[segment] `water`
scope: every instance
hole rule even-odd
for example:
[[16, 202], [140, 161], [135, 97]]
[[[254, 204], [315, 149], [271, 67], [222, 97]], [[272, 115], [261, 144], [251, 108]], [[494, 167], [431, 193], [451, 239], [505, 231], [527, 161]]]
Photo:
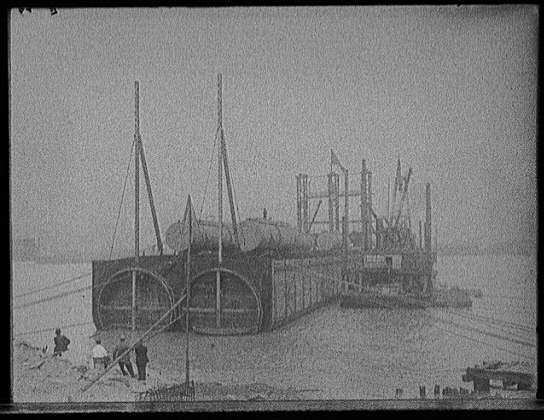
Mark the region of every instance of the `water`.
[[[191, 371], [195, 381], [215, 381], [225, 383], [259, 382], [277, 386], [317, 390], [304, 395], [318, 399], [357, 399], [394, 398], [395, 388], [403, 388], [405, 398], [418, 398], [420, 385], [426, 385], [427, 394], [431, 396], [434, 385], [471, 388], [472, 383], [463, 383], [461, 377], [467, 366], [478, 364], [483, 360], [526, 360], [536, 365], [536, 348], [503, 340], [504, 335], [536, 343], [536, 333], [525, 333], [518, 330], [508, 334], [491, 326], [436, 308], [424, 310], [398, 309], [346, 309], [330, 305], [274, 331], [254, 336], [224, 337], [191, 336]], [[473, 307], [460, 313], [480, 315], [536, 328], [536, 257], [510, 256], [438, 257], [438, 281], [453, 285], [482, 289], [485, 297], [474, 300]], [[18, 337], [40, 346], [48, 344], [51, 352], [55, 326], [92, 321], [91, 292], [87, 291], [26, 308], [13, 308], [13, 326], [15, 334], [49, 328], [46, 332], [27, 334]], [[14, 262], [13, 267], [13, 296], [42, 287], [91, 271], [91, 264], [65, 265], [46, 265]], [[159, 334], [148, 341], [151, 369], [180, 372], [181, 379], [185, 363], [185, 337], [181, 332]], [[73, 342], [65, 356], [76, 363], [90, 363], [91, 336], [96, 330], [91, 322], [87, 325], [62, 329]], [[90, 286], [91, 278], [87, 277], [71, 284], [37, 294], [13, 299], [14, 306], [66, 291]], [[111, 349], [120, 332], [110, 331], [101, 333], [104, 344]], [[493, 332], [501, 337], [483, 336], [478, 330]]]

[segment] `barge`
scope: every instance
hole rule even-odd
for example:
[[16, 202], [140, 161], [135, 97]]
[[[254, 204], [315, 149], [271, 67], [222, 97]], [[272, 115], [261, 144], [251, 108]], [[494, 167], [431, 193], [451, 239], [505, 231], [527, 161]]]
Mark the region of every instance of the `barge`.
[[[331, 172], [316, 177], [327, 182], [324, 189], [307, 174], [296, 174], [297, 198], [297, 227], [268, 219], [264, 209], [262, 217], [239, 222], [234, 201], [222, 121], [222, 80], [218, 77], [218, 124], [216, 135], [218, 142], [218, 219], [214, 222], [197, 219], [189, 199], [183, 219], [170, 225], [165, 235], [169, 250], [164, 249], [152, 193], [139, 126], [139, 83], [135, 83], [135, 186], [134, 256], [112, 260], [92, 261], [92, 316], [97, 329], [121, 328], [146, 329], [161, 320], [161, 327], [184, 331], [185, 307], [189, 307], [189, 328], [197, 333], [213, 335], [253, 334], [277, 328], [324, 305], [339, 301], [345, 306], [379, 305], [384, 299], [368, 291], [386, 287], [398, 289], [402, 297], [387, 297], [396, 306], [416, 305], [416, 299], [431, 302], [435, 275], [436, 250], [431, 247], [431, 223], [430, 184], [426, 184], [426, 216], [423, 233], [419, 222], [419, 242], [411, 228], [407, 197], [412, 168], [402, 177], [399, 158], [392, 203], [386, 216], [378, 216], [372, 204], [372, 174], [363, 158], [358, 189], [350, 189], [348, 173], [331, 149]], [[139, 255], [139, 166], [141, 162], [157, 243], [157, 255]], [[223, 219], [223, 175], [226, 180], [231, 222], [226, 224]], [[349, 201], [351, 197], [360, 197], [360, 217], [349, 220]], [[317, 218], [323, 199], [328, 200], [328, 220], [321, 220]], [[332, 168], [339, 168], [344, 177], [344, 189], [340, 191], [340, 174]], [[340, 197], [344, 197], [344, 214], [340, 221]], [[316, 199], [320, 202], [311, 210], [311, 201]], [[187, 265], [187, 252], [191, 254], [191, 263]], [[188, 222], [193, 233], [187, 236]]]

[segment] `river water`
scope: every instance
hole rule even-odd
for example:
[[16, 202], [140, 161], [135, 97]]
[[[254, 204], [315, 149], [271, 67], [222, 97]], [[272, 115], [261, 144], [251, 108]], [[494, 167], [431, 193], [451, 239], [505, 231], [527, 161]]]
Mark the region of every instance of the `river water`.
[[[231, 337], [212, 337], [191, 335], [191, 373], [195, 381], [215, 381], [227, 384], [257, 382], [287, 388], [307, 389], [312, 399], [369, 399], [394, 398], [396, 388], [403, 388], [405, 398], [418, 398], [420, 385], [425, 385], [429, 396], [435, 385], [472, 389], [472, 383], [463, 383], [461, 377], [466, 367], [478, 364], [483, 360], [526, 361], [536, 367], [536, 346], [527, 344], [536, 342], [536, 257], [516, 256], [439, 256], [436, 267], [438, 271], [437, 281], [447, 285], [482, 289], [484, 298], [474, 299], [472, 308], [463, 310], [425, 309], [344, 309], [336, 305], [325, 307], [277, 330], [253, 336]], [[48, 345], [51, 353], [55, 327], [81, 323], [86, 325], [63, 328], [63, 333], [71, 339], [70, 351], [64, 355], [75, 363], [89, 363], [95, 328], [92, 323], [90, 290], [29, 306], [24, 304], [91, 285], [89, 276], [63, 286], [24, 296], [17, 296], [26, 292], [43, 288], [91, 271], [91, 264], [60, 265], [13, 262], [12, 267], [12, 314], [14, 339], [22, 339], [40, 346]], [[184, 379], [185, 355], [185, 335], [179, 332], [157, 334], [148, 341], [150, 368], [180, 373], [180, 381]], [[482, 317], [522, 325], [534, 332], [527, 332], [517, 328], [495, 327]], [[100, 332], [107, 349], [114, 346], [120, 331]], [[494, 334], [484, 336], [481, 331]], [[522, 394], [534, 398], [534, 394]]]

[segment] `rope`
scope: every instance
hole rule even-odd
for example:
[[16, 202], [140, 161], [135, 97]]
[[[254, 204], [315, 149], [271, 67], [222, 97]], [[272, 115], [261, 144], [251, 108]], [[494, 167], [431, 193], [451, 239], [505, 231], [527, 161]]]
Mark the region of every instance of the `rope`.
[[26, 303], [13, 306], [13, 309], [17, 309], [35, 305], [38, 304], [57, 299], [63, 297], [78, 293], [84, 291], [93, 289], [92, 288], [92, 286], [87, 286], [82, 288], [52, 296], [44, 298], [34, 301]]
[[[457, 333], [442, 327], [436, 325], [434, 326], [446, 332], [469, 340], [474, 341], [492, 348], [496, 349], [522, 357], [528, 359], [533, 359], [530, 356], [503, 348], [487, 342], [480, 340], [474, 338], [463, 334]], [[439, 318], [433, 316], [429, 314], [423, 313], [432, 319], [438, 320], [440, 322], [447, 324], [448, 322]], [[384, 306], [388, 307], [390, 309], [395, 309], [390, 305], [388, 305], [382, 302]], [[451, 324], [460, 328], [464, 328], [464, 326], [460, 326], [453, 323]]]
[[[49, 332], [54, 330], [51, 328], [44, 328], [46, 329], [35, 330], [18, 333], [14, 334], [14, 337], [17, 337], [29, 335], [45, 332]], [[60, 326], [56, 327], [58, 328], [65, 329], [74, 327], [79, 326], [94, 324], [94, 322], [92, 321], [88, 321], [86, 322], [77, 323]]]
[[119, 221], [126, 188], [130, 167], [132, 159], [132, 155], [134, 148], [135, 142], [135, 138], [132, 143], [131, 149], [124, 181], [122, 193], [120, 202], [116, 221], [109, 255], [109, 259], [111, 259], [112, 254], [116, 235]]
[[[239, 227], [240, 224], [240, 214], [238, 205], [238, 201], [236, 191], [235, 184], [236, 183], [232, 182], [232, 186], [234, 202], [236, 207], [236, 216], [235, 214], [237, 221]], [[245, 242], [245, 238], [242, 230], [238, 230], [239, 235], [241, 235], [243, 241]], [[231, 173], [231, 178], [234, 178], [232, 172]]]
[[118, 361], [131, 351], [138, 342], [146, 338], [151, 333], [153, 329], [157, 326], [173, 311], [179, 306], [186, 297], [186, 294], [181, 296], [177, 302], [167, 311], [147, 330], [136, 340], [133, 343], [126, 351], [121, 354], [114, 360], [111, 363], [101, 374], [94, 379], [88, 384], [81, 388], [81, 392], [84, 392], [91, 388], [91, 387], [116, 365]]
[[457, 327], [468, 330], [478, 332], [484, 335], [487, 335], [491, 337], [501, 339], [505, 341], [509, 341], [513, 343], [519, 344], [536, 348], [536, 344], [526, 341], [522, 340], [518, 340], [514, 338], [507, 337], [497, 334], [478, 329], [478, 328], [471, 327], [455, 323], [455, 322], [443, 320], [438, 317], [435, 317], [429, 314], [426, 315], [437, 320], [441, 322], [448, 323]]
[[482, 323], [486, 328], [492, 328], [497, 330], [497, 332], [511, 336], [518, 339], [524, 340], [528, 339], [531, 340], [534, 338], [523, 334], [528, 334], [518, 330], [508, 329], [512, 327], [497, 325], [490, 323], [486, 324], [486, 321], [477, 320], [467, 316], [465, 319]]
[[75, 281], [89, 276], [93, 274], [91, 273], [85, 273], [72, 278], [65, 281], [62, 281], [53, 285], [48, 286], [30, 291], [14, 296], [14, 298], [18, 298], [37, 293], [46, 290], [54, 288], [64, 284], [67, 284]]
[[214, 157], [215, 147], [216, 147], [218, 134], [216, 132], [216, 135], [214, 139], [214, 143], [210, 160], [210, 163], [208, 169], [204, 193], [202, 197], [199, 215], [199, 219], [201, 219], [205, 200], [207, 193], [208, 184]]

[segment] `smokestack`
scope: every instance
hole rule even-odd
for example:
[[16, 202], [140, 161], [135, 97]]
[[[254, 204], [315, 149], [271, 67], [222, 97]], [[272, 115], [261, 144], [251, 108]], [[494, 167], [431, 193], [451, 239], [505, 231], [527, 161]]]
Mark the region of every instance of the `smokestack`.
[[367, 180], [366, 161], [364, 158], [362, 161], [361, 184], [361, 211], [362, 233], [362, 246], [363, 250], [368, 250], [368, 221], [369, 217], [367, 198]]

